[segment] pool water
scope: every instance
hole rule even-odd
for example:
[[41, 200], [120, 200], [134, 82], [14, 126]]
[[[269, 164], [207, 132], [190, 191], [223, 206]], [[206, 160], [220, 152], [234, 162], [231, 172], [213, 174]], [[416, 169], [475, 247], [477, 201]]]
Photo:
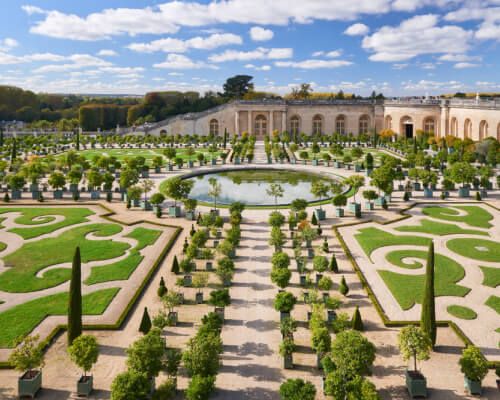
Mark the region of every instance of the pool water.
[[189, 178], [195, 183], [189, 197], [203, 202], [212, 203], [214, 199], [208, 195], [210, 187], [209, 179], [214, 178], [221, 184], [222, 192], [216, 203], [227, 205], [237, 201], [241, 202], [248, 205], [267, 206], [271, 206], [275, 204], [275, 199], [266, 193], [271, 183], [277, 183], [281, 185], [284, 191], [284, 196], [278, 199], [278, 204], [283, 205], [289, 204], [294, 200], [298, 198], [304, 199], [311, 202], [320, 200], [310, 193], [312, 182], [318, 180], [322, 180], [328, 183], [332, 183], [335, 179], [322, 176], [316, 174], [296, 171], [284, 170], [258, 169], [240, 170], [214, 173], [210, 173]]

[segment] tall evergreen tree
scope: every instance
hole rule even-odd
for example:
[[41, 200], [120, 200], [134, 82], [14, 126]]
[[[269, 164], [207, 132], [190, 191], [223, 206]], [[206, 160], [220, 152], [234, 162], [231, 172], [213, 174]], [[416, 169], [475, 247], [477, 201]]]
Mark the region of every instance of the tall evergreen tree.
[[422, 303], [422, 310], [420, 326], [423, 331], [431, 340], [433, 347], [436, 342], [436, 322], [435, 303], [434, 280], [435, 271], [434, 264], [435, 264], [434, 245], [433, 241], [431, 241], [428, 251], [425, 282], [424, 295]]
[[227, 145], [227, 128], [224, 129], [223, 144], [223, 148], [226, 149]]
[[150, 317], [148, 311], [147, 307], [145, 307], [144, 310], [139, 329], [139, 332], [143, 333], [145, 336], [151, 329], [152, 325]]
[[76, 132], [76, 150], [79, 151], [80, 149], [80, 131], [78, 127], [75, 132]]
[[176, 255], [174, 255], [174, 257], [172, 265], [171, 272], [172, 272], [177, 275], [180, 271], [178, 260]]
[[4, 143], [4, 134], [3, 129], [0, 128], [0, 147], [3, 147]]
[[80, 248], [76, 247], [73, 259], [71, 277], [69, 294], [68, 317], [68, 345], [71, 345], [76, 338], [82, 334], [82, 305], [81, 282], [81, 263]]
[[332, 253], [332, 257], [330, 263], [330, 271], [335, 272], [333, 273], [337, 273], [339, 272], [338, 265], [336, 258], [334, 253]]
[[12, 142], [11, 159], [11, 164], [16, 159], [17, 155], [17, 141], [14, 137]]
[[363, 331], [364, 330], [364, 326], [358, 306], [357, 305], [352, 319], [352, 329], [359, 331]]

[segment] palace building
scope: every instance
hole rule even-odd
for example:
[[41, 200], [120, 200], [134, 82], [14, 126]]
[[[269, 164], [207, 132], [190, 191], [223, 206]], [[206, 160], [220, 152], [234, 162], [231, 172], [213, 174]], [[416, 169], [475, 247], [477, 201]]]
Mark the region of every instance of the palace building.
[[391, 128], [398, 135], [411, 138], [417, 130], [434, 133], [439, 137], [451, 135], [461, 138], [470, 138], [476, 141], [489, 137], [500, 139], [500, 100], [485, 101], [477, 99], [396, 99], [392, 100], [279, 100], [235, 101], [198, 113], [190, 113], [176, 116], [147, 127], [147, 133], [156, 135], [165, 134], [191, 134], [206, 135], [210, 133], [220, 135], [225, 131], [240, 134], [247, 132], [261, 139], [275, 130], [280, 131], [287, 131], [292, 134], [303, 133], [308, 135], [340, 133], [357, 135]]

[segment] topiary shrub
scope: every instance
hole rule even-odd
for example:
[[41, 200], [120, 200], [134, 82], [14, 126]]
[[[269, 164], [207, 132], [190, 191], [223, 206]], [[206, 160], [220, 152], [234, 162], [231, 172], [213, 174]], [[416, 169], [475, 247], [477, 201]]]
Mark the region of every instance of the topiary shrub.
[[352, 329], [359, 331], [361, 331], [360, 332], [364, 330], [364, 326], [358, 306], [356, 306], [355, 312], [354, 312], [352, 320]]
[[168, 290], [166, 287], [165, 282], [163, 277], [161, 277], [159, 285], [157, 292], [157, 293], [160, 298], [164, 296], [167, 292]]
[[339, 291], [342, 295], [347, 296], [349, 292], [349, 288], [347, 284], [344, 276], [342, 276], [341, 281], [339, 287]]

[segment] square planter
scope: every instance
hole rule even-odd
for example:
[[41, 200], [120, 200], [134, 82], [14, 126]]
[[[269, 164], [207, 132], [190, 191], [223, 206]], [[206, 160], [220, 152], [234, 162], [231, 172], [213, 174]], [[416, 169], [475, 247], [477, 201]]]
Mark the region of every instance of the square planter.
[[291, 353], [289, 354], [285, 354], [284, 357], [283, 362], [284, 360], [284, 369], [293, 369], [293, 354]]
[[140, 200], [138, 199], [133, 199], [132, 202], [132, 206], [135, 207], [139, 207], [140, 205]]
[[188, 168], [193, 168], [194, 166], [194, 162], [190, 160], [188, 162]]
[[155, 167], [155, 173], [161, 173], [161, 167]]
[[173, 171], [173, 165], [171, 164], [169, 164], [167, 168], [168, 168], [168, 171]]
[[365, 209], [368, 210], [374, 210], [374, 204], [372, 202], [368, 201], [366, 202], [365, 203]]
[[291, 158], [290, 161], [291, 164], [294, 165], [296, 164], [296, 159], [295, 158]]
[[167, 318], [170, 326], [176, 326], [178, 322], [178, 313], [175, 311], [171, 311], [173, 312], [169, 312]]
[[93, 377], [91, 376], [82, 376], [77, 383], [77, 395], [80, 396], [89, 396], [93, 389]]
[[211, 161], [211, 165], [213, 166], [217, 165], [217, 160], [216, 159], [212, 159]]
[[361, 166], [358, 164], [356, 164], [355, 167], [355, 172], [357, 173], [361, 172]]
[[466, 392], [467, 392], [472, 395], [481, 395], [482, 393], [481, 381], [473, 381], [464, 376], [464, 385]]
[[424, 197], [427, 198], [432, 198], [433, 196], [433, 190], [430, 188], [424, 188]]
[[11, 193], [11, 199], [14, 200], [18, 200], [22, 198], [22, 192], [19, 190], [13, 190]]
[[206, 270], [208, 271], [212, 271], [213, 269], [213, 262], [211, 261], [207, 261], [206, 264]]
[[458, 197], [463, 198], [465, 198], [470, 197], [470, 188], [468, 187], [460, 187], [458, 190]]
[[322, 209], [316, 209], [315, 212], [317, 219], [321, 221], [326, 219], [326, 211]]
[[239, 157], [235, 157], [233, 161], [235, 165], [240, 165], [241, 163], [241, 161]]
[[219, 241], [218, 240], [214, 240], [213, 247], [216, 248], [217, 248], [217, 247], [219, 243]]
[[191, 221], [195, 220], [195, 212], [194, 210], [192, 211], [186, 211], [185, 213], [185, 217], [186, 219]]
[[149, 170], [142, 170], [140, 176], [141, 174], [141, 178], [149, 178]]
[[280, 321], [282, 321], [286, 319], [286, 318], [290, 318], [290, 312], [280, 312]]
[[142, 210], [147, 211], [151, 211], [153, 208], [150, 202], [148, 201], [144, 201], [144, 200], [140, 202], [140, 206]]
[[100, 198], [100, 191], [91, 191], [91, 200], [99, 200]]
[[356, 214], [361, 212], [361, 205], [359, 203], [355, 203], [353, 202], [348, 204], [348, 210], [353, 213]]
[[39, 190], [39, 185], [37, 184], [30, 184], [30, 191], [33, 192], [39, 192], [40, 188]]
[[312, 165], [314, 166], [318, 166], [318, 160], [317, 159], [313, 159], [312, 161]]
[[308, 291], [304, 291], [303, 294], [303, 299], [304, 303], [308, 304], [307, 303], [309, 298], [309, 293]]
[[404, 191], [405, 190], [404, 185], [400, 184], [398, 186], [398, 191]]
[[225, 308], [223, 307], [215, 307], [214, 312], [221, 317], [221, 318], [224, 322], [225, 316]]
[[237, 250], [233, 249], [229, 252], [229, 255], [228, 253], [229, 258], [234, 259], [236, 256], [236, 251]]
[[180, 217], [181, 215], [181, 208], [177, 206], [170, 206], [169, 209], [169, 216], [176, 217]]
[[316, 284], [318, 284], [320, 280], [323, 276], [323, 274], [317, 273], [316, 276]]
[[70, 192], [74, 192], [78, 191], [78, 184], [73, 184], [72, 182], [69, 186], [69, 190]]
[[416, 191], [420, 191], [421, 189], [421, 184], [418, 182], [414, 182], [413, 185], [413, 189]]
[[486, 198], [488, 194], [487, 191], [488, 190], [482, 189], [481, 189], [480, 192], [481, 198]]
[[406, 383], [407, 389], [409, 393], [411, 398], [418, 397], [427, 397], [426, 378], [422, 374], [417, 371], [408, 371], [408, 369], [405, 373]]
[[306, 275], [301, 275], [299, 276], [300, 282], [300, 286], [306, 286], [306, 284], [307, 280]]
[[302, 160], [302, 164], [304, 165], [307, 165], [307, 160]]
[[311, 248], [306, 249], [308, 250], [308, 258], [310, 259], [314, 258], [314, 250], [315, 249]]
[[186, 287], [190, 287], [192, 284], [192, 275], [185, 275], [183, 278], [183, 285]]
[[28, 396], [34, 398], [37, 392], [41, 389], [42, 383], [42, 371], [33, 371], [33, 376], [29, 376], [29, 371], [26, 371], [18, 380], [18, 397]]
[[329, 161], [325, 160], [323, 160], [323, 164], [325, 167], [329, 167]]
[[336, 213], [336, 217], [344, 217], [344, 209], [342, 208], [336, 208], [335, 213]]
[[53, 198], [56, 199], [62, 199], [63, 197], [63, 191], [61, 190], [55, 190], [53, 193]]
[[335, 310], [327, 310], [327, 314], [328, 322], [329, 323], [333, 322], [335, 320], [337, 315], [336, 314]]
[[203, 294], [202, 292], [198, 292], [197, 294], [196, 292], [195, 298], [196, 304], [202, 304], [203, 302]]

